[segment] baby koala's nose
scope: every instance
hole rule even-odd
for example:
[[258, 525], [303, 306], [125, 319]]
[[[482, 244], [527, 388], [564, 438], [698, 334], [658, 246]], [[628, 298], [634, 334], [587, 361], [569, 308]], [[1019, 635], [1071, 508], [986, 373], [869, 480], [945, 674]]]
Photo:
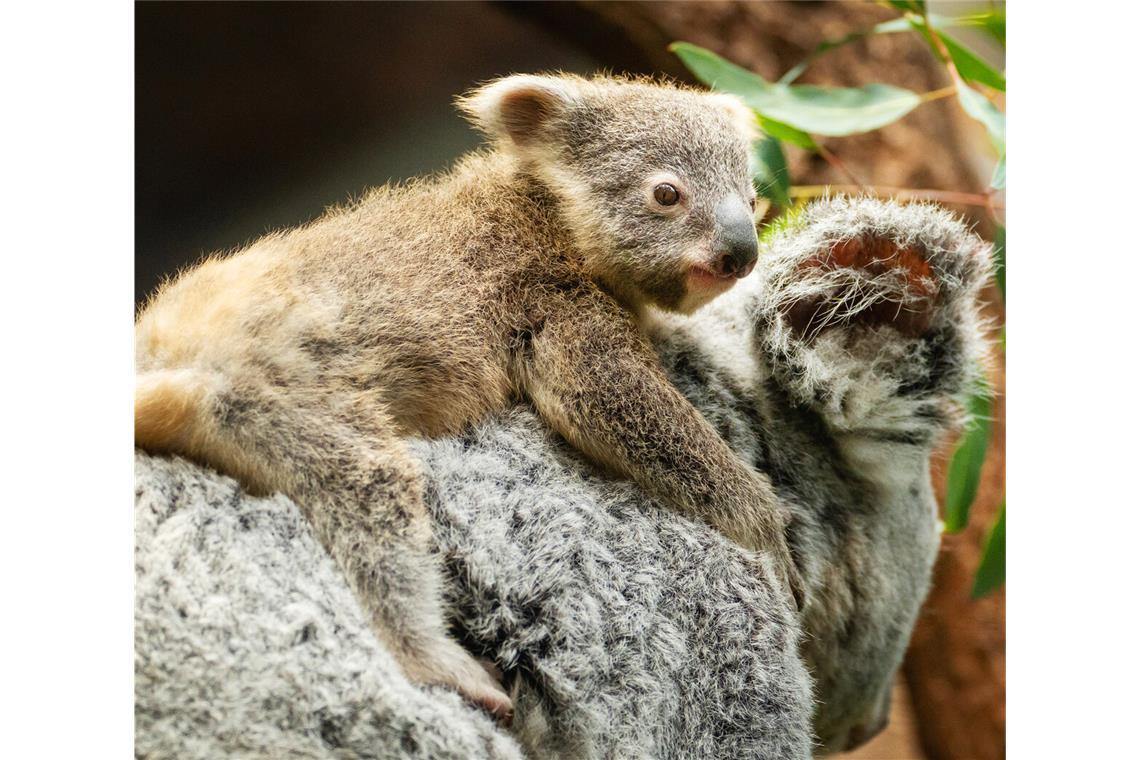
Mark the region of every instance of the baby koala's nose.
[[756, 262], [756, 257], [754, 253], [750, 259], [746, 255], [739, 252], [721, 254], [716, 263], [716, 272], [725, 277], [732, 277], [738, 279], [746, 277], [754, 269]]
[[730, 197], [720, 203], [716, 210], [717, 234], [714, 264], [719, 275], [730, 277], [743, 278], [753, 270], [758, 257], [758, 241], [752, 215], [747, 205], [740, 198]]

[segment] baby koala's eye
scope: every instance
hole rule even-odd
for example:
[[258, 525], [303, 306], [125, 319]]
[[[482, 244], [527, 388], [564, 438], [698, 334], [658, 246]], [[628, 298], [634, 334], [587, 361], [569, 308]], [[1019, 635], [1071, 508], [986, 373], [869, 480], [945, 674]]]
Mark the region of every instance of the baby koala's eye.
[[750, 199], [750, 207], [753, 212], [755, 212], [756, 204], [756, 198], [754, 197]]
[[676, 204], [680, 198], [680, 194], [676, 187], [669, 183], [661, 183], [655, 186], [653, 193], [655, 201], [662, 206], [671, 206]]

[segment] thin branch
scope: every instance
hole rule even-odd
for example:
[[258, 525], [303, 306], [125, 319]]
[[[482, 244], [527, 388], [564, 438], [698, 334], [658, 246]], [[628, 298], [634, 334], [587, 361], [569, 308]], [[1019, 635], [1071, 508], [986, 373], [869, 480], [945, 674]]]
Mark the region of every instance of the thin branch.
[[950, 85], [943, 88], [922, 93], [920, 97], [923, 103], [952, 96], [956, 94], [958, 88], [954, 85]]
[[[859, 177], [833, 152], [823, 145], [818, 145], [818, 152], [834, 169], [846, 177], [853, 183], [866, 188], [867, 184]], [[922, 102], [924, 103], [951, 96], [956, 92], [956, 87], [952, 85], [924, 93], [920, 96]]]
[[958, 71], [952, 57], [937, 31], [931, 23], [929, 17], [929, 13], [923, 5], [922, 17], [925, 33], [950, 74], [955, 84], [959, 86], [965, 86], [965, 82]]
[[995, 224], [1004, 225], [1004, 220], [998, 216], [997, 209], [1004, 211], [1004, 205], [995, 203], [994, 199], [997, 193], [997, 189], [990, 187], [985, 194], [987, 200], [986, 209]]
[[818, 145], [819, 153], [827, 162], [830, 165], [858, 186], [865, 187], [866, 183], [853, 173], [839, 157], [822, 145]]

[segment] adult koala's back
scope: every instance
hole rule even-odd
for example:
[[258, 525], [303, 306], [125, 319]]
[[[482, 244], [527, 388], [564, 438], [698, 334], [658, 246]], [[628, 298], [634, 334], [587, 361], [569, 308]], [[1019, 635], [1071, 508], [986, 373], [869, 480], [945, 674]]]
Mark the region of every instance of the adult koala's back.
[[944, 212], [928, 207], [836, 199], [814, 206], [769, 239], [756, 274], [692, 319], [661, 318], [653, 336], [669, 375], [742, 458], [771, 477], [781, 499], [795, 515], [788, 537], [808, 585], [807, 606], [799, 618], [776, 591], [767, 558], [745, 552], [710, 529], [649, 500], [637, 487], [599, 473], [521, 408], [454, 439], [411, 444], [423, 467], [439, 550], [444, 557], [455, 630], [470, 650], [493, 660], [512, 689], [517, 711], [510, 737], [452, 694], [408, 685], [370, 634], [335, 572], [288, 501], [243, 497], [232, 483], [185, 464], [140, 457], [136, 675], [137, 749], [142, 756], [465, 757], [536, 757], [787, 758], [834, 751], [870, 737], [885, 715], [886, 697], [927, 585], [938, 537], [927, 463], [936, 440], [955, 420], [955, 403], [982, 352], [974, 296], [988, 270], [985, 247]]

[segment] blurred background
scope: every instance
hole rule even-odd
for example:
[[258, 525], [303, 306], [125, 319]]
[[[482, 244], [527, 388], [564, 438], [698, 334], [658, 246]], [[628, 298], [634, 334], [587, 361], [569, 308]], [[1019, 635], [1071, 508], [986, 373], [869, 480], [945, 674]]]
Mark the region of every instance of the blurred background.
[[[503, 3], [165, 3], [136, 4], [136, 305], [167, 275], [209, 253], [237, 248], [272, 229], [300, 224], [374, 185], [444, 169], [479, 139], [451, 106], [454, 96], [486, 79], [511, 73], [541, 71], [657, 73], [696, 82], [666, 46], [677, 39], [696, 43], [773, 81], [809, 56], [818, 44], [899, 17], [889, 4], [833, 2]], [[969, 526], [945, 537], [931, 592], [898, 683], [891, 728], [867, 746], [845, 757], [884, 760], [987, 760], [1005, 757], [1005, 589], [976, 600], [969, 594], [987, 530], [1002, 505], [1004, 490], [1004, 358], [996, 355], [990, 379], [995, 391], [991, 440]], [[817, 152], [789, 149], [787, 170], [795, 185], [850, 184], [852, 175], [870, 185], [976, 194], [987, 188], [995, 160], [984, 131], [950, 98], [925, 103], [895, 123], [864, 135], [818, 140], [826, 151], [843, 159], [838, 165]], [[951, 81], [920, 35], [911, 33], [868, 36], [831, 51], [808, 66], [799, 83], [850, 86], [884, 82], [924, 93], [947, 87]], [[1004, 69], [1003, 48], [982, 34], [963, 29], [961, 38], [999, 69]], [[974, 204], [951, 207], [969, 218], [987, 240], [997, 231], [993, 210]], [[958, 16], [993, 3], [929, 2], [933, 13]], [[986, 304], [998, 325], [1004, 322], [1003, 296], [991, 287]], [[935, 460], [934, 482], [942, 488], [950, 450]]]

